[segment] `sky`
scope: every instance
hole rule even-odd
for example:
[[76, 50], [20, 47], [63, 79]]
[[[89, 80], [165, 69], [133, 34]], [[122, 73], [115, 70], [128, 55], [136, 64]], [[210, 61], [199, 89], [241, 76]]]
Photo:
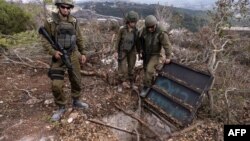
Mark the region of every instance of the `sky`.
[[[218, 0], [125, 0], [127, 1], [141, 3], [153, 4], [154, 2], [154, 4], [159, 2], [160, 3], [164, 5], [170, 5], [168, 6], [173, 5], [175, 7], [180, 7], [192, 9], [197, 9], [202, 10], [202, 9], [206, 10], [213, 7], [215, 3]], [[91, 1], [89, 0], [76, 0], [77, 2], [84, 1]], [[109, 1], [107, 0], [91, 0], [94, 1]]]

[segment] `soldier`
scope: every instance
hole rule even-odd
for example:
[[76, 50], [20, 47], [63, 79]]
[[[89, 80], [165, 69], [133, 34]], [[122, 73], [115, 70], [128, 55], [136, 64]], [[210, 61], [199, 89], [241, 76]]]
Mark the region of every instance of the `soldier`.
[[126, 25], [125, 26], [121, 26], [118, 33], [117, 40], [115, 48], [116, 48], [115, 58], [118, 59], [118, 76], [120, 81], [126, 81], [127, 79], [131, 82], [130, 83], [131, 88], [135, 88], [134, 83], [134, 72], [133, 72], [136, 60], [136, 46], [135, 46], [137, 38], [138, 32], [136, 27], [136, 23], [137, 23], [139, 17], [137, 12], [133, 11], [131, 11], [127, 13], [125, 17], [125, 21]]
[[166, 50], [165, 51], [166, 58], [163, 62], [167, 64], [170, 63], [171, 49], [171, 45], [168, 36], [166, 32], [160, 24], [157, 24], [158, 22], [155, 16], [151, 15], [150, 15], [145, 18], [145, 26], [142, 30], [140, 36], [140, 47], [143, 55], [143, 59], [144, 77], [143, 83], [144, 85], [141, 95], [144, 97], [148, 89], [152, 84], [153, 79], [153, 75], [156, 69], [156, 66], [159, 64], [160, 54], [162, 47]]
[[[58, 13], [52, 13], [52, 16], [45, 21], [44, 26], [46, 30], [50, 35], [54, 41], [62, 45], [67, 52], [70, 57], [71, 62], [73, 69], [68, 71], [69, 78], [71, 85], [71, 95], [73, 102], [73, 107], [77, 107], [82, 109], [84, 108], [88, 108], [88, 104], [84, 103], [79, 100], [80, 97], [81, 87], [80, 63], [84, 64], [86, 60], [85, 53], [85, 49], [83, 45], [83, 38], [79, 28], [78, 23], [75, 17], [71, 16], [70, 13], [71, 9], [75, 7], [72, 0], [56, 0], [55, 3], [58, 9]], [[58, 121], [66, 110], [65, 109], [66, 101], [66, 97], [63, 92], [64, 78], [64, 74], [66, 69], [65, 64], [61, 61], [62, 52], [53, 49], [51, 45], [44, 37], [42, 40], [44, 49], [52, 56], [51, 67], [48, 74], [52, 81], [52, 91], [54, 98], [55, 103], [59, 108], [52, 116], [52, 121]], [[77, 50], [77, 48], [81, 55], [79, 58]]]

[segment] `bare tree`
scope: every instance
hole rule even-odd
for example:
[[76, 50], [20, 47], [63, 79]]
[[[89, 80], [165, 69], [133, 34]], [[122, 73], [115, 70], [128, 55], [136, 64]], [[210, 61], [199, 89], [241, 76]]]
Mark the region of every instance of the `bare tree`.
[[172, 7], [168, 6], [167, 5], [163, 6], [159, 4], [155, 7], [155, 15], [159, 22], [162, 26], [164, 28], [167, 30], [170, 30], [170, 28], [172, 20]]
[[156, 9], [155, 12], [155, 14], [157, 18], [160, 22], [163, 22], [170, 23], [172, 19], [173, 14], [171, 13], [173, 12], [172, 7], [165, 5], [167, 6], [163, 6], [159, 4], [158, 4], [155, 9]]
[[[210, 37], [209, 44], [210, 48], [209, 49], [209, 60], [207, 64], [207, 67], [212, 76], [215, 78], [212, 84], [212, 88], [214, 86], [214, 82], [215, 82], [217, 78], [216, 73], [218, 70], [220, 64], [224, 63], [224, 64], [228, 62], [227, 57], [226, 59], [226, 54], [229, 54], [230, 50], [232, 50], [236, 45], [233, 44], [234, 41], [239, 39], [230, 37], [225, 34], [223, 34], [223, 28], [226, 27], [230, 26], [230, 22], [234, 17], [234, 15], [239, 13], [243, 15], [245, 14], [245, 8], [246, 10], [248, 6], [249, 8], [249, 2], [246, 0], [241, 0], [237, 1], [231, 0], [218, 0], [216, 3], [216, 7], [213, 12], [210, 13], [211, 16], [213, 20], [210, 26], [213, 32], [210, 33], [212, 33]], [[209, 91], [209, 94], [211, 109], [213, 112], [213, 97], [211, 93]], [[234, 87], [232, 86], [227, 86], [230, 87]], [[227, 87], [226, 90], [228, 90]]]

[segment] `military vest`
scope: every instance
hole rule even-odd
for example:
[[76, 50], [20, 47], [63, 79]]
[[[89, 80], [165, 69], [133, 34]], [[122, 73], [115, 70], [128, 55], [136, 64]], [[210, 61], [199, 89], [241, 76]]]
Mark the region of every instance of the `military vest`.
[[121, 27], [121, 39], [119, 45], [119, 49], [122, 51], [128, 52], [133, 49], [134, 45], [135, 47], [136, 33], [136, 29], [135, 29], [131, 32], [128, 31], [128, 27], [124, 26], [126, 27]]
[[49, 21], [47, 22], [51, 23], [51, 32], [53, 39], [66, 49], [66, 50], [71, 51], [76, 47], [76, 19], [73, 17], [71, 15], [67, 21], [63, 21], [59, 19], [59, 15], [55, 13], [53, 15], [52, 13], [52, 18], [47, 20]]
[[156, 31], [152, 33], [147, 31], [146, 28], [143, 29], [141, 37], [142, 37], [143, 44], [143, 48], [142, 46], [144, 52], [146, 53], [144, 54], [152, 55], [156, 55], [160, 54], [161, 49], [161, 45], [160, 36], [161, 35], [163, 31], [157, 26], [156, 29]]

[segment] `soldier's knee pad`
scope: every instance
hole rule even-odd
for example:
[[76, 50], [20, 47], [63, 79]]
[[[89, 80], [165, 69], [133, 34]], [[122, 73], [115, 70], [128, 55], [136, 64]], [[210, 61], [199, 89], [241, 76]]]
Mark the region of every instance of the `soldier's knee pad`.
[[65, 71], [64, 70], [56, 69], [49, 69], [48, 74], [48, 75], [51, 80], [64, 80], [64, 75]]
[[53, 80], [52, 83], [52, 91], [60, 92], [62, 88], [63, 84], [62, 80]]

